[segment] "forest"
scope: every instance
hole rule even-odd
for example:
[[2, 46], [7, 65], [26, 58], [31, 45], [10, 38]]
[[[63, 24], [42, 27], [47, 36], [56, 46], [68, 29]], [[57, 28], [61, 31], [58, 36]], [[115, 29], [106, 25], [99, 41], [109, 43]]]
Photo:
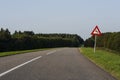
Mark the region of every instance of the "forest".
[[[97, 47], [101, 47], [106, 48], [112, 50], [114, 50], [120, 52], [120, 32], [105, 32], [107, 33], [102, 33], [102, 36], [98, 36], [97, 39]], [[94, 45], [94, 36], [91, 37], [85, 40], [84, 45], [86, 47], [93, 47]]]
[[84, 42], [84, 41], [79, 35], [75, 34], [56, 34], [58, 33], [54, 34], [45, 34], [39, 33], [41, 34], [36, 34], [32, 31], [25, 31], [23, 32], [19, 31], [15, 31], [12, 35], [11, 32], [7, 29], [5, 29], [1, 28], [0, 33], [0, 52], [10, 51], [23, 50], [35, 49], [44, 48], [49, 48], [64, 47], [77, 47], [81, 46]]

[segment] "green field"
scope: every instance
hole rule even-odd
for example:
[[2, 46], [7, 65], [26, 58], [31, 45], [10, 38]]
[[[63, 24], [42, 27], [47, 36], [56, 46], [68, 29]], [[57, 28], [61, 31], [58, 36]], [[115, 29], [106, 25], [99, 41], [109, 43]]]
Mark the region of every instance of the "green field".
[[106, 71], [110, 73], [114, 76], [119, 80], [120, 80], [120, 56], [114, 53], [103, 50], [96, 50], [96, 53], [93, 52], [93, 48], [80, 48], [80, 52], [83, 54], [93, 62], [97, 65], [104, 69]]
[[16, 51], [4, 52], [0, 52], [0, 57], [8, 56], [13, 55], [26, 53], [31, 52], [42, 51], [43, 50], [52, 49], [50, 48], [44, 48], [42, 49], [38, 49], [28, 50]]

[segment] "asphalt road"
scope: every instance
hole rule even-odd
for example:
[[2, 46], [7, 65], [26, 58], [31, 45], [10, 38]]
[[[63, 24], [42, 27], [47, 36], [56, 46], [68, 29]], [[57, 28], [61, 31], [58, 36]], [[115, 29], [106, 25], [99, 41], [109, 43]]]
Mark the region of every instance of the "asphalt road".
[[86, 58], [81, 54], [77, 48], [58, 48], [60, 49], [48, 50], [44, 51], [34, 52], [23, 54], [15, 55], [11, 56], [3, 57], [0, 58], [0, 80], [116, 80], [115, 78], [111, 76], [111, 75], [100, 68]]

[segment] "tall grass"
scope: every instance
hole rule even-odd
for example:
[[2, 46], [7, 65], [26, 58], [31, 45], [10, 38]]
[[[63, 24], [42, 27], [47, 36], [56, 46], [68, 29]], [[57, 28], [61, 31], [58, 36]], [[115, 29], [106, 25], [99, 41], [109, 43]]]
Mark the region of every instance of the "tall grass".
[[118, 79], [120, 80], [120, 55], [114, 54], [114, 53], [103, 50], [96, 50], [96, 53], [94, 53], [92, 48], [81, 48], [80, 50], [82, 54], [83, 54], [91, 60], [96, 64], [98, 65], [105, 70], [110, 73]]

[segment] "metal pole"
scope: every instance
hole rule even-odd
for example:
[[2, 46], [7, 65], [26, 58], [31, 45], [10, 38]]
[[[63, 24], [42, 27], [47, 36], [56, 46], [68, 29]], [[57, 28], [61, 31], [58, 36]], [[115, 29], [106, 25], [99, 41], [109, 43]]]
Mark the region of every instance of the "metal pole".
[[96, 40], [97, 36], [95, 34], [95, 38], [94, 49], [94, 54], [96, 50]]

